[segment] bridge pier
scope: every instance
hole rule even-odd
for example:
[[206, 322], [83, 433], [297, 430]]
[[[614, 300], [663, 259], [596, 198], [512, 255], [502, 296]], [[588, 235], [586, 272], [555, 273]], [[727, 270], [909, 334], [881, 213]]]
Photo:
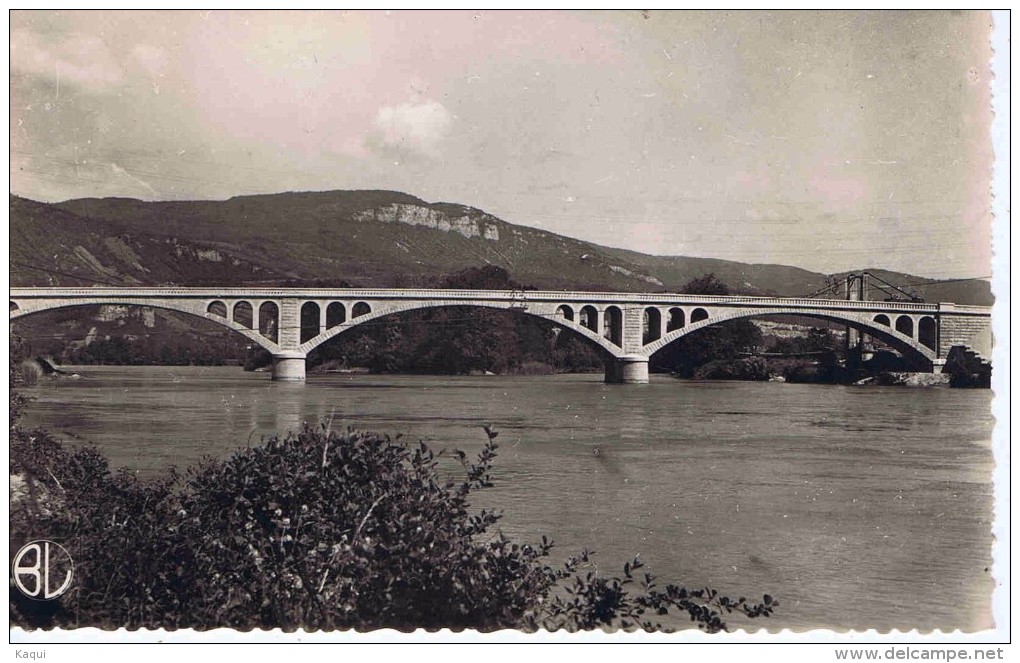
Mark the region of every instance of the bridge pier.
[[306, 369], [305, 354], [298, 352], [284, 352], [272, 355], [272, 380], [277, 381], [305, 381]]
[[649, 357], [642, 355], [627, 355], [607, 360], [605, 366], [605, 382], [612, 384], [643, 384], [649, 382]]

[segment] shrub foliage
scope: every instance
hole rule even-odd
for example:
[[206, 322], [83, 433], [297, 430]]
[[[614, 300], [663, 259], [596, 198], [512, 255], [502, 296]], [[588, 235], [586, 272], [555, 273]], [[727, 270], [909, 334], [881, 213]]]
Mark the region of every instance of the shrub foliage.
[[[38, 603], [11, 591], [11, 623], [27, 627], [273, 628], [296, 629], [526, 629], [661, 628], [654, 620], [672, 612], [686, 614], [697, 627], [713, 632], [725, 629], [727, 615], [769, 616], [778, 603], [767, 595], [757, 604], [720, 596], [715, 590], [656, 584], [654, 577], [639, 573], [640, 559], [625, 565], [620, 578], [596, 574], [586, 551], [557, 566], [548, 561], [554, 544], [544, 538], [535, 546], [514, 542], [498, 532], [499, 512], [470, 508], [471, 493], [491, 486], [497, 432], [487, 429], [488, 441], [474, 461], [461, 452], [436, 453], [424, 444], [408, 444], [381, 435], [306, 427], [297, 435], [275, 438], [223, 460], [210, 459], [182, 474], [172, 471], [156, 479], [140, 479], [127, 472], [111, 472], [105, 458], [92, 447], [65, 447], [44, 432], [11, 428], [11, 473], [16, 479], [11, 508], [12, 550], [35, 537], [60, 541], [75, 559], [76, 578], [72, 589], [55, 601]], [[457, 479], [444, 479], [453, 467]]]

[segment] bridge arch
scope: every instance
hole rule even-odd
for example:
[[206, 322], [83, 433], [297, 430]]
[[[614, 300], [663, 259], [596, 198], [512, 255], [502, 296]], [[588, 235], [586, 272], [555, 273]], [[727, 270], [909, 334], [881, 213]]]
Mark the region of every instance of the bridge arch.
[[908, 315], [901, 315], [896, 318], [895, 327], [897, 332], [906, 336], [913, 337], [914, 335], [914, 321], [912, 317]]
[[342, 302], [335, 301], [328, 304], [326, 311], [326, 327], [329, 329], [346, 322], [346, 308]]
[[739, 309], [724, 309], [704, 319], [697, 321], [691, 315], [691, 323], [682, 328], [668, 333], [662, 338], [644, 346], [643, 352], [650, 356], [686, 335], [728, 320], [745, 319], [785, 315], [825, 320], [847, 325], [859, 331], [875, 337], [904, 354], [907, 359], [927, 363], [934, 361], [937, 357], [936, 350], [921, 343], [913, 337], [874, 320], [871, 313], [866, 312], [858, 314], [838, 312], [822, 312], [798, 310], [741, 308]]
[[585, 305], [580, 310], [580, 326], [593, 332], [599, 332], [599, 311], [594, 305]]
[[657, 307], [645, 307], [643, 314], [643, 343], [646, 344], [660, 338], [662, 334], [662, 311]]
[[686, 323], [684, 309], [679, 307], [673, 307], [669, 309], [669, 317], [667, 323], [666, 331], [667, 333], [675, 331], [684, 327]]
[[250, 329], [254, 327], [254, 321], [252, 305], [246, 301], [239, 301], [234, 304], [233, 311], [233, 321], [245, 328]]
[[319, 304], [314, 301], [305, 301], [301, 306], [299, 316], [299, 324], [300, 342], [305, 342], [316, 336], [320, 333], [320, 315], [321, 309]]
[[604, 312], [603, 327], [603, 336], [608, 339], [616, 346], [622, 347], [623, 343], [623, 311], [617, 306], [611, 305], [606, 307]]
[[258, 330], [260, 334], [276, 344], [279, 340], [280, 324], [280, 306], [275, 302], [270, 300], [262, 302], [259, 307], [259, 311]]
[[42, 302], [33, 302], [22, 305], [12, 301], [13, 306], [10, 315], [10, 322], [32, 315], [60, 309], [93, 306], [124, 306], [159, 309], [172, 311], [211, 321], [230, 330], [237, 332], [271, 353], [277, 353], [281, 351], [279, 346], [269, 338], [262, 336], [259, 332], [220, 315], [208, 312], [212, 303], [219, 300], [207, 301], [197, 300], [190, 302], [191, 306], [183, 305], [181, 301], [150, 299], [134, 299], [119, 297], [106, 298], [98, 296], [85, 299], [53, 300]]
[[917, 329], [917, 338], [918, 342], [932, 350], [937, 349], [937, 326], [935, 320], [930, 316], [922, 316], [918, 322]]
[[[426, 301], [417, 301], [411, 300], [394, 302], [380, 305], [364, 314], [331, 328], [299, 346], [298, 350], [306, 354], [337, 336], [357, 328], [365, 323], [388, 316], [409, 311], [448, 308], [483, 308], [510, 311], [547, 321], [558, 327], [570, 330], [599, 347], [613, 357], [618, 357], [624, 354], [622, 348], [596, 330], [585, 327], [580, 320], [568, 320], [557, 313], [557, 307], [543, 307], [539, 309], [523, 309], [508, 301], [476, 301], [472, 302]], [[595, 307], [585, 306], [582, 310], [587, 309]]]

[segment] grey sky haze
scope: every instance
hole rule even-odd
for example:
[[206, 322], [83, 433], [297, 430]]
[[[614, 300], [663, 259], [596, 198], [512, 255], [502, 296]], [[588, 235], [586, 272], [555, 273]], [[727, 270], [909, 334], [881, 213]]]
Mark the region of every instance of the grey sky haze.
[[425, 198], [477, 206], [508, 221], [643, 252], [789, 264], [826, 272], [874, 266], [941, 278], [990, 275], [989, 14], [982, 12], [98, 12], [14, 11], [11, 16], [11, 190], [44, 202], [89, 196], [128, 196], [152, 200], [215, 198], [295, 190], [394, 189]]

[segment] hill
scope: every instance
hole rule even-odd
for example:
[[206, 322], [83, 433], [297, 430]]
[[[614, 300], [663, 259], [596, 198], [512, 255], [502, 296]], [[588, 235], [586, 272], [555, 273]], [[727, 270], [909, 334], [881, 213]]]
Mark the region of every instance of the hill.
[[[825, 286], [827, 275], [794, 267], [677, 256], [654, 256], [595, 244], [541, 230], [512, 224], [473, 207], [448, 203], [430, 203], [405, 193], [389, 191], [327, 191], [241, 196], [222, 201], [149, 202], [122, 198], [82, 199], [50, 205], [10, 196], [12, 285], [108, 283], [127, 284], [277, 284], [328, 283], [375, 287], [412, 285], [470, 267], [493, 265], [507, 270], [515, 280], [538, 288], [637, 291], [676, 291], [692, 279], [712, 271], [738, 293], [802, 297]], [[991, 304], [990, 284], [982, 281], [941, 281], [872, 269], [890, 282], [917, 284], [919, 294], [931, 301], [953, 301], [963, 304]]]
[[128, 230], [94, 217], [82, 217], [55, 206], [10, 196], [10, 274], [12, 286], [39, 285], [68, 286], [102, 284], [110, 285], [187, 284], [193, 285], [230, 283], [279, 278], [281, 274], [270, 266], [270, 262], [256, 251], [250, 256], [243, 251], [222, 250], [214, 243], [198, 243], [181, 240], [174, 236], [140, 230]]

